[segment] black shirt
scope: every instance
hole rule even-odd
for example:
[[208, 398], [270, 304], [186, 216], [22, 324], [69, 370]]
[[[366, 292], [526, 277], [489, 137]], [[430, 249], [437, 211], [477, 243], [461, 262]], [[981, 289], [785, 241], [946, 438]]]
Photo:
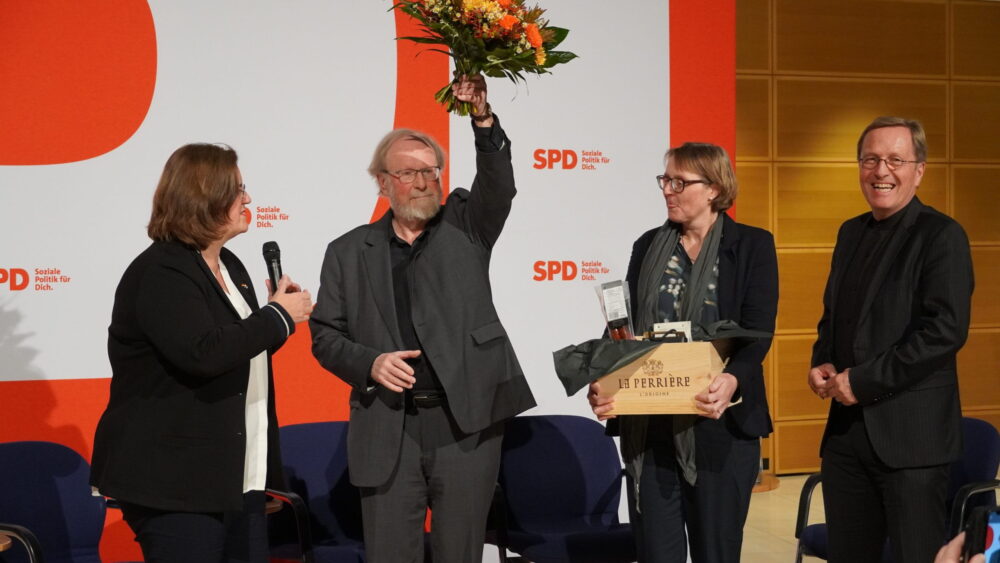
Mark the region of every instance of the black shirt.
[[856, 364], [853, 347], [862, 306], [867, 290], [887, 244], [904, 214], [905, 207], [884, 220], [879, 221], [870, 215], [867, 219], [864, 230], [835, 297], [836, 301], [835, 312], [833, 319], [833, 363], [839, 372]]
[[[866, 220], [863, 233], [856, 247], [835, 298], [836, 302], [835, 313], [832, 320], [833, 362], [838, 373], [857, 364], [853, 346], [856, 337], [857, 327], [864, 299], [885, 248], [899, 224], [904, 213], [905, 207], [889, 217], [880, 221], [869, 215]], [[829, 424], [831, 434], [845, 434], [852, 423], [863, 423], [860, 403], [846, 407], [835, 401], [833, 407]]]
[[[412, 266], [419, 257], [433, 231], [440, 221], [440, 213], [429, 221], [422, 232], [411, 245], [390, 231], [390, 263], [392, 271], [394, 299], [397, 321], [405, 350], [423, 350], [412, 322], [413, 283]], [[416, 381], [413, 386], [413, 391], [442, 392], [443, 388], [426, 354], [422, 353], [419, 357], [406, 360], [413, 369]], [[473, 127], [477, 152], [495, 152], [500, 150], [507, 141], [506, 137], [495, 115], [493, 124], [491, 128]]]
[[[390, 240], [390, 261], [392, 270], [394, 299], [397, 321], [405, 350], [422, 350], [421, 346], [412, 322], [412, 264], [426, 245], [429, 231], [434, 227], [430, 224], [414, 241], [412, 245], [393, 234]], [[413, 369], [416, 380], [413, 386], [413, 391], [442, 391], [442, 386], [425, 354], [406, 360]]]

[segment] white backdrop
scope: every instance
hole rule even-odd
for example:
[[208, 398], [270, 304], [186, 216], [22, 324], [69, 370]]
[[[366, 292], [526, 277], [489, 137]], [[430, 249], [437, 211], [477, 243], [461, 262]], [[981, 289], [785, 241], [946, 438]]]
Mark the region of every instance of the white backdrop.
[[[156, 43], [156, 83], [148, 113], [136, 132], [116, 149], [83, 161], [55, 165], [0, 166], [0, 272], [27, 272], [27, 287], [0, 284], [0, 382], [110, 378], [105, 342], [115, 287], [127, 264], [150, 243], [145, 234], [152, 194], [165, 160], [176, 147], [189, 142], [225, 142], [239, 151], [241, 171], [253, 201], [250, 208], [278, 208], [276, 218], [255, 215], [249, 232], [228, 243], [258, 281], [267, 277], [260, 255], [261, 243], [274, 239], [281, 245], [284, 270], [307, 289], [317, 290], [322, 256], [329, 241], [370, 218], [376, 202], [375, 187], [365, 171], [376, 141], [393, 126], [396, 95], [396, 30], [389, 0], [297, 0], [290, 2], [231, 0], [150, 0]], [[604, 326], [593, 286], [624, 277], [633, 239], [665, 218], [664, 204], [652, 178], [661, 172], [670, 132], [668, 1], [632, 0], [611, 4], [594, 0], [542, 0], [552, 24], [572, 30], [562, 47], [580, 58], [520, 85], [490, 78], [490, 101], [512, 141], [518, 196], [492, 259], [494, 299], [539, 405], [531, 414], [591, 414], [582, 395], [567, 398], [553, 372], [551, 351], [600, 335]], [[474, 173], [473, 143], [468, 118], [450, 117], [450, 187], [470, 186]], [[570, 278], [539, 279], [550, 263], [572, 265]], [[554, 153], [569, 160], [550, 163]], [[8, 18], [0, 29], [19, 25]], [[265, 299], [262, 280], [257, 297]]]
[[[6, 237], [0, 252], [0, 267], [24, 269], [31, 279], [24, 290], [0, 287], [0, 332], [17, 335], [32, 361], [4, 361], [0, 381], [110, 377], [105, 346], [114, 288], [124, 268], [149, 242], [145, 235], [152, 193], [166, 157], [179, 145], [193, 141], [226, 142], [239, 151], [241, 169], [255, 207], [278, 207], [286, 218], [265, 229], [255, 226], [229, 244], [258, 280], [266, 277], [259, 253], [262, 242], [275, 239], [282, 246], [284, 270], [307, 288], [317, 288], [322, 254], [328, 241], [371, 218], [376, 190], [364, 171], [375, 143], [393, 125], [396, 78], [395, 24], [387, 1], [228, 2], [151, 2], [157, 45], [157, 84], [148, 114], [136, 133], [121, 146], [96, 158], [68, 164], [0, 167], [4, 232], [24, 234]], [[496, 302], [539, 403], [538, 412], [588, 413], [580, 397], [567, 400], [552, 371], [551, 351], [599, 335], [602, 323], [593, 285], [624, 276], [631, 243], [642, 231], [662, 221], [664, 210], [652, 177], [660, 171], [669, 131], [668, 100], [667, 3], [634, 1], [628, 9], [607, 10], [605, 3], [549, 0], [544, 3], [553, 24], [572, 29], [563, 47], [581, 58], [523, 86], [490, 78], [490, 99], [511, 139], [519, 194], [491, 265]], [[451, 185], [468, 187], [474, 174], [472, 138], [467, 118], [451, 117]], [[535, 280], [537, 261], [573, 262], [577, 269], [574, 279]], [[545, 167], [550, 150], [566, 155], [573, 168]], [[69, 281], [36, 278], [36, 270], [56, 270]], [[604, 267], [586, 281], [584, 262], [599, 262]]]

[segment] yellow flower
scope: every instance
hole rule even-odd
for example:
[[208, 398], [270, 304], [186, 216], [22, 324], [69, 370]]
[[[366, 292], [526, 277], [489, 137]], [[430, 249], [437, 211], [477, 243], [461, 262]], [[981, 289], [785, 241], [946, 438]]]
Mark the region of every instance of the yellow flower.
[[546, 54], [545, 50], [541, 47], [537, 47], [535, 50], [535, 63], [540, 66], [545, 64], [546, 59]]

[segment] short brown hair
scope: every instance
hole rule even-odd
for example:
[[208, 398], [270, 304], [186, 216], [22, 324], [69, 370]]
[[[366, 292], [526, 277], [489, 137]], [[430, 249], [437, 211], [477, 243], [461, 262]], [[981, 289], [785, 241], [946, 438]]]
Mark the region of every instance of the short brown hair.
[[719, 189], [719, 195], [711, 201], [712, 211], [719, 212], [724, 211], [731, 207], [738, 193], [737, 181], [727, 152], [720, 146], [708, 143], [687, 142], [680, 146], [669, 149], [663, 160], [672, 159], [676, 167], [681, 169], [699, 174]]
[[233, 202], [241, 195], [237, 172], [237, 153], [230, 147], [225, 145], [197, 143], [185, 145], [175, 150], [166, 163], [154, 195], [151, 216], [147, 231], [152, 240], [176, 240], [203, 250], [212, 242], [219, 238], [229, 220], [228, 214]]
[[857, 145], [857, 157], [860, 161], [863, 142], [867, 134], [874, 129], [890, 127], [904, 127], [910, 130], [915, 157], [918, 162], [926, 162], [927, 156], [927, 146], [926, 135], [921, 123], [919, 121], [893, 116], [880, 116], [871, 122], [864, 130], [859, 137]]
[[428, 134], [411, 129], [399, 128], [391, 131], [382, 138], [377, 145], [367, 171], [371, 177], [377, 179], [378, 174], [386, 171], [386, 158], [392, 144], [402, 139], [419, 141], [434, 151], [438, 167], [444, 170], [446, 161], [446, 156], [442, 147]]

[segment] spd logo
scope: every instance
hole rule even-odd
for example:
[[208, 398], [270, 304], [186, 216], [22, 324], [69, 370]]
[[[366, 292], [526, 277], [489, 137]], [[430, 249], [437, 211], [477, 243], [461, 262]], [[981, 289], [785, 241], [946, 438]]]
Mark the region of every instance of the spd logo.
[[29, 277], [28, 273], [25, 269], [17, 268], [10, 268], [8, 269], [0, 268], [0, 286], [9, 285], [10, 291], [20, 291], [25, 289], [28, 285]]
[[534, 151], [534, 162], [533, 167], [536, 169], [551, 169], [558, 165], [563, 169], [572, 169], [576, 167], [579, 159], [576, 151], [569, 149], [558, 150], [556, 149], [545, 149], [539, 148]]
[[567, 281], [577, 278], [578, 268], [577, 263], [572, 261], [536, 261], [533, 268], [535, 273], [532, 279], [536, 281], [551, 281], [557, 279]]

